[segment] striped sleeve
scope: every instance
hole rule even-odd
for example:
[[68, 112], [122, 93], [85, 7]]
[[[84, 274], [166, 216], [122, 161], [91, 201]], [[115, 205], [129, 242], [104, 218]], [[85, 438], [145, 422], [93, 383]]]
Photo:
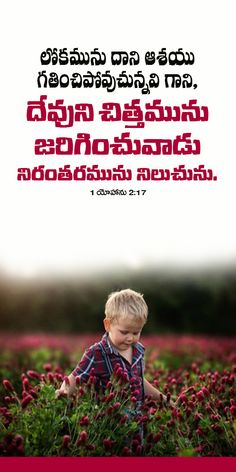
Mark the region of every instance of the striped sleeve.
[[82, 358], [75, 368], [72, 372], [72, 373], [75, 377], [79, 377], [82, 381], [87, 381], [89, 377], [91, 370], [94, 366], [94, 359], [95, 361], [94, 351], [93, 347], [90, 347], [90, 348], [86, 350]]

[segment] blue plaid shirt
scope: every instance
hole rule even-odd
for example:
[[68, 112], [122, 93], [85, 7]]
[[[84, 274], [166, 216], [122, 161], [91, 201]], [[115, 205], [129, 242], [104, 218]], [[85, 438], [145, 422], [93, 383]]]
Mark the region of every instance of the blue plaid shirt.
[[81, 360], [72, 373], [75, 377], [79, 377], [83, 381], [87, 381], [93, 368], [93, 374], [97, 379], [97, 389], [100, 385], [105, 392], [106, 385], [110, 378], [117, 364], [126, 372], [130, 381], [132, 380], [132, 384], [136, 390], [136, 392], [139, 391], [138, 396], [136, 393], [137, 403], [140, 406], [144, 399], [144, 383], [143, 379], [144, 367], [144, 353], [145, 349], [143, 345], [138, 342], [133, 345], [132, 363], [130, 364], [115, 348], [110, 342], [108, 333], [105, 333], [100, 342], [97, 342], [86, 350]]

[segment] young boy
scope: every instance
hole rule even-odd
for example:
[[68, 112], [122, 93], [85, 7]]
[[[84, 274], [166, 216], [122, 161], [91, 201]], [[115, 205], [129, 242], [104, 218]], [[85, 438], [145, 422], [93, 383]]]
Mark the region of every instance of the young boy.
[[[61, 394], [66, 394], [70, 395], [74, 390], [76, 386], [76, 377], [79, 377], [81, 381], [87, 381], [92, 370], [92, 375], [97, 379], [97, 386], [101, 385], [104, 390], [115, 368], [119, 366], [125, 371], [128, 379], [135, 389], [136, 400], [136, 408], [142, 405], [145, 394], [154, 398], [152, 399], [166, 401], [166, 396], [162, 394], [145, 379], [144, 374], [144, 347], [139, 341], [142, 329], [147, 320], [148, 310], [146, 303], [142, 295], [130, 289], [126, 289], [110, 294], [106, 303], [105, 310], [104, 328], [106, 332], [103, 336], [100, 342], [96, 343], [86, 350], [80, 362], [68, 377], [69, 381], [66, 385], [65, 381], [56, 393], [56, 398]], [[172, 400], [169, 404], [173, 405]]]

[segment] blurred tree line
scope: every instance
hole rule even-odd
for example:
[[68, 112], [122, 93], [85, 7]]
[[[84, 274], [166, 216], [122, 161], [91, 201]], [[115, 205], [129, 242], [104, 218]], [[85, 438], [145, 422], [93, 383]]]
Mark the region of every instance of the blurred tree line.
[[12, 332], [37, 332], [78, 333], [103, 331], [104, 306], [110, 292], [126, 288], [131, 288], [143, 293], [149, 308], [149, 320], [144, 329], [144, 334], [151, 334], [167, 332], [192, 333], [200, 333], [230, 335], [236, 334], [236, 272], [215, 272], [187, 274], [173, 274], [150, 272], [125, 272], [120, 271], [115, 274], [98, 274], [95, 278], [59, 279], [15, 280], [0, 277], [0, 330]]

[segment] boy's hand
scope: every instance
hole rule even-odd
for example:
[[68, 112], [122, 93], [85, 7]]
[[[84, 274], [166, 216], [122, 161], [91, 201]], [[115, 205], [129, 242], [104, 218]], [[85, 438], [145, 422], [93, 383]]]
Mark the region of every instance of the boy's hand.
[[61, 389], [57, 389], [55, 392], [55, 398], [57, 399], [61, 397], [62, 396], [66, 396], [67, 394], [67, 392], [66, 391]]
[[60, 397], [61, 396], [67, 396], [71, 395], [74, 391], [76, 386], [76, 382], [75, 378], [73, 374], [70, 374], [63, 382], [60, 388], [55, 391], [55, 397], [56, 399]]

